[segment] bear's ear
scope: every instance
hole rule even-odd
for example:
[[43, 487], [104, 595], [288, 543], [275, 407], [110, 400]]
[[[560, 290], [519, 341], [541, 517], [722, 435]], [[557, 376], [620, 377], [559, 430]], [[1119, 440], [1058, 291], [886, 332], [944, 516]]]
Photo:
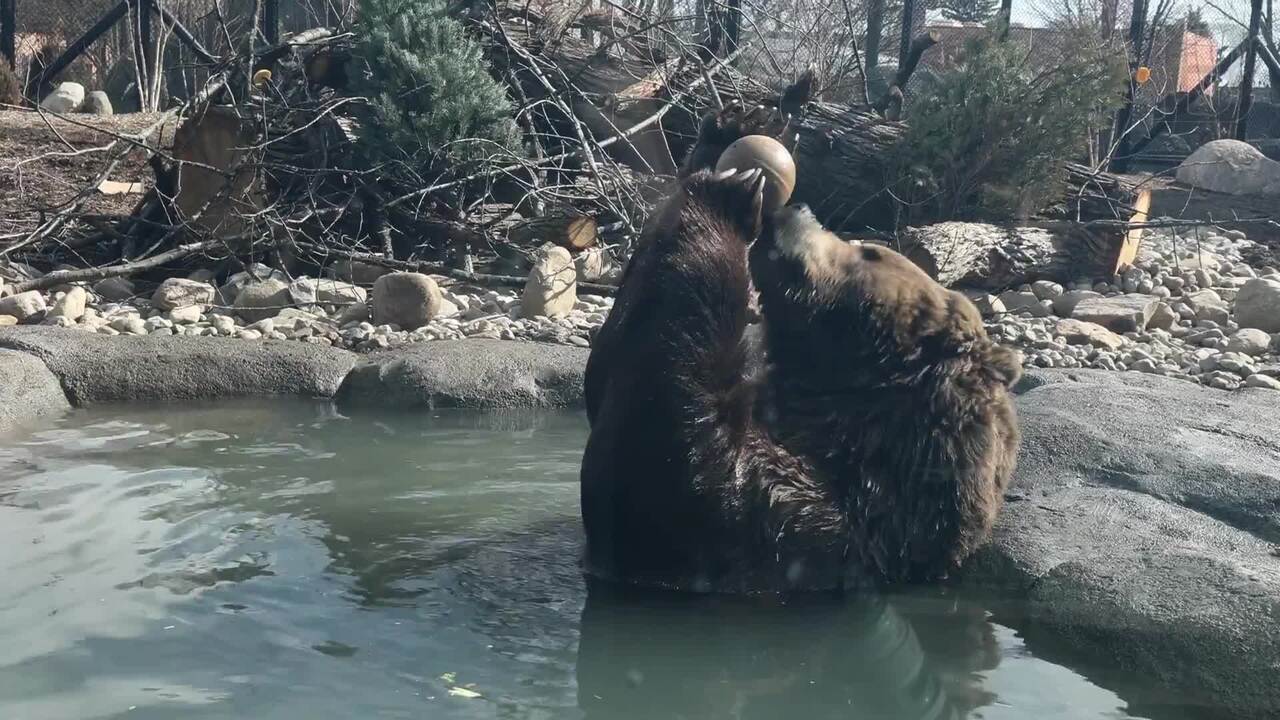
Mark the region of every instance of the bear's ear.
[[805, 108], [813, 99], [816, 93], [817, 76], [814, 68], [808, 67], [799, 77], [796, 81], [783, 90], [778, 101], [778, 107], [785, 116], [798, 117], [803, 113]]

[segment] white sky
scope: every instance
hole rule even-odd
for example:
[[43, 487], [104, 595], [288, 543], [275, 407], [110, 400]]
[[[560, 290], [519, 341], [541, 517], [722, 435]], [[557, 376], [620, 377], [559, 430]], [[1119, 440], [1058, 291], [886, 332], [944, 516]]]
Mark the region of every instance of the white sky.
[[[1220, 48], [1228, 49], [1233, 47], [1245, 37], [1250, 9], [1250, 0], [1178, 0], [1173, 12], [1173, 16], [1183, 16], [1191, 6], [1200, 8], [1201, 15], [1210, 27]], [[1032, 27], [1043, 26], [1046, 11], [1050, 12], [1063, 0], [1013, 0], [1013, 22]], [[1227, 83], [1238, 80], [1244, 63], [1238, 61], [1226, 75]], [[1260, 66], [1254, 84], [1265, 84], [1267, 77], [1265, 69]], [[1121, 0], [1121, 15], [1128, 13], [1123, 8], [1126, 0]], [[1153, 7], [1158, 0], [1148, 0]], [[1127, 19], [1122, 18], [1121, 22], [1127, 23]]]

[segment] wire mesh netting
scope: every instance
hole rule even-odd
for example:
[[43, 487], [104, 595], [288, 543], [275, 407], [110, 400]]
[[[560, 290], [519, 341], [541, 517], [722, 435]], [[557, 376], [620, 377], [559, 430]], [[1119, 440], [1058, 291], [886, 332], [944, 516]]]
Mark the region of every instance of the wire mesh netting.
[[[14, 0], [14, 27], [3, 31], [13, 33], [14, 57], [11, 61], [20, 79], [27, 83], [115, 8], [121, 0]], [[136, 57], [139, 34], [138, 15], [132, 10], [94, 41], [53, 81], [75, 81], [90, 89], [104, 89], [119, 110], [138, 110]], [[216, 57], [228, 56], [234, 45], [255, 34], [262, 40], [261, 5], [253, 0], [151, 0], [157, 8], [189, 30], [196, 41]], [[180, 41], [169, 24], [158, 19], [151, 23], [158, 66], [162, 73], [163, 93], [174, 102], [188, 98], [207, 78], [209, 68], [192, 49]], [[354, 16], [354, 0], [287, 0], [278, 3], [279, 32], [294, 32], [314, 27], [336, 24], [340, 19]], [[47, 85], [36, 90], [42, 94], [50, 89]]]
[[[907, 104], [924, 85], [964, 64], [969, 44], [1003, 30], [1007, 44], [1023, 52], [1027, 71], [1049, 77], [1078, 71], [1081, 52], [1127, 59], [1134, 70], [1129, 128], [1143, 131], [1170, 118], [1178, 99], [1188, 100], [1167, 132], [1143, 151], [1154, 156], [1178, 156], [1208, 140], [1234, 133], [1251, 0], [1013, 0], [1002, 8], [998, 0], [580, 0], [560, 2], [530, 3], [543, 11], [582, 15], [596, 8], [628, 16], [646, 31], [654, 47], [719, 40], [741, 71], [780, 88], [807, 69], [814, 72], [822, 99], [849, 104], [873, 104], [899, 82]], [[109, 11], [119, 0], [10, 0], [16, 4], [14, 63], [20, 77], [31, 78]], [[105, 90], [119, 109], [134, 109], [136, 102], [137, 13], [132, 12], [93, 43], [58, 78]], [[262, 0], [153, 0], [219, 58], [261, 26]], [[176, 41], [168, 24], [156, 22], [155, 36], [166, 102], [185, 100], [205, 80], [207, 69], [185, 44]], [[354, 18], [356, 0], [281, 0], [276, 7], [280, 32], [287, 33]], [[1249, 117], [1250, 135], [1263, 138], [1280, 137], [1280, 80], [1264, 62], [1254, 75], [1255, 97]], [[1278, 57], [1272, 0], [1264, 0], [1259, 39], [1262, 51]], [[898, 78], [900, 68], [912, 60], [912, 48], [920, 50], [916, 71]], [[1230, 61], [1225, 73], [1214, 74], [1214, 68]], [[998, 21], [1008, 12], [1007, 29]]]

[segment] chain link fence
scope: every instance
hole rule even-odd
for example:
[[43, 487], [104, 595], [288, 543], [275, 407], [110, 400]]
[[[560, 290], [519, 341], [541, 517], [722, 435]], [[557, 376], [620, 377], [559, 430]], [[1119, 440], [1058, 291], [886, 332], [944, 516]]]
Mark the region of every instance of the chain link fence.
[[[901, 89], [908, 105], [920, 86], [962, 64], [969, 42], [1001, 31], [1000, 19], [1008, 13], [1005, 41], [1024, 52], [1027, 72], [1052, 74], [1072, 64], [1084, 42], [1097, 51], [1129, 59], [1132, 67], [1143, 69], [1132, 85], [1132, 108], [1122, 120], [1134, 135], [1145, 137], [1166, 122], [1169, 129], [1141, 147], [1143, 156], [1173, 160], [1206, 141], [1238, 132], [1241, 75], [1251, 0], [1013, 0], [1002, 5], [996, 0], [569, 0], [559, 3], [578, 13], [596, 6], [650, 20], [663, 42], [689, 43], [729, 17], [735, 64], [757, 78], [780, 87], [811, 68], [823, 99], [857, 105], [877, 102], [899, 79], [900, 68], [914, 46], [928, 45]], [[2, 31], [11, 34], [15, 51], [12, 60], [20, 78], [31, 78], [116, 5], [119, 0], [0, 0], [11, 5], [13, 18]], [[58, 78], [105, 90], [119, 110], [138, 109], [136, 67], [137, 13], [133, 10], [91, 45]], [[261, 0], [153, 0], [217, 57], [253, 31]], [[158, 61], [168, 102], [189, 97], [207, 76], [207, 65], [175, 38], [167, 23], [154, 23]], [[1280, 79], [1275, 68], [1263, 62], [1256, 72], [1246, 132], [1251, 139], [1280, 141]], [[280, 32], [286, 33], [353, 18], [355, 0], [275, 0]], [[1263, 8], [1258, 36], [1262, 54], [1277, 54], [1272, 0], [1261, 0]], [[1213, 71], [1233, 59], [1224, 73]]]
[[[10, 35], [14, 53], [9, 61], [24, 84], [30, 83], [64, 51], [118, 5], [121, 0], [0, 0], [11, 3], [11, 18], [0, 31]], [[135, 58], [140, 32], [137, 10], [141, 3], [129, 2], [129, 11], [86, 48], [54, 81], [75, 81], [90, 89], [105, 90], [119, 111], [139, 110]], [[261, 25], [262, 4], [251, 0], [150, 0], [158, 10], [187, 28], [197, 42], [215, 56], [223, 56], [257, 28], [260, 41], [263, 36]], [[163, 93], [172, 101], [182, 101], [201, 87], [208, 76], [209, 64], [175, 35], [171, 26], [157, 18], [151, 22], [158, 67], [163, 76]], [[339, 19], [353, 17], [355, 0], [274, 0], [280, 32], [294, 32], [318, 26], [335, 24]], [[40, 95], [50, 90], [48, 82], [44, 88], [33, 88]]]

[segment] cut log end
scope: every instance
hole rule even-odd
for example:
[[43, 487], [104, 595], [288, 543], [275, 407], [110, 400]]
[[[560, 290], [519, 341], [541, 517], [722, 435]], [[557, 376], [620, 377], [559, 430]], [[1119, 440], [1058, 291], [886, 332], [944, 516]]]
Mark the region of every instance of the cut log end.
[[[1139, 252], [1144, 229], [1140, 227], [1133, 227], [1126, 231], [1118, 252], [1113, 273], [1118, 274], [1133, 264]], [[1128, 219], [1131, 224], [1139, 224], [1147, 222], [1151, 205], [1152, 195], [1150, 189], [1142, 189], [1134, 199], [1133, 206], [1135, 211]]]
[[536, 218], [521, 223], [511, 228], [509, 238], [512, 242], [523, 245], [538, 244], [550, 242], [574, 252], [585, 250], [595, 245], [598, 239], [598, 224], [593, 217], [582, 215], [561, 215]]

